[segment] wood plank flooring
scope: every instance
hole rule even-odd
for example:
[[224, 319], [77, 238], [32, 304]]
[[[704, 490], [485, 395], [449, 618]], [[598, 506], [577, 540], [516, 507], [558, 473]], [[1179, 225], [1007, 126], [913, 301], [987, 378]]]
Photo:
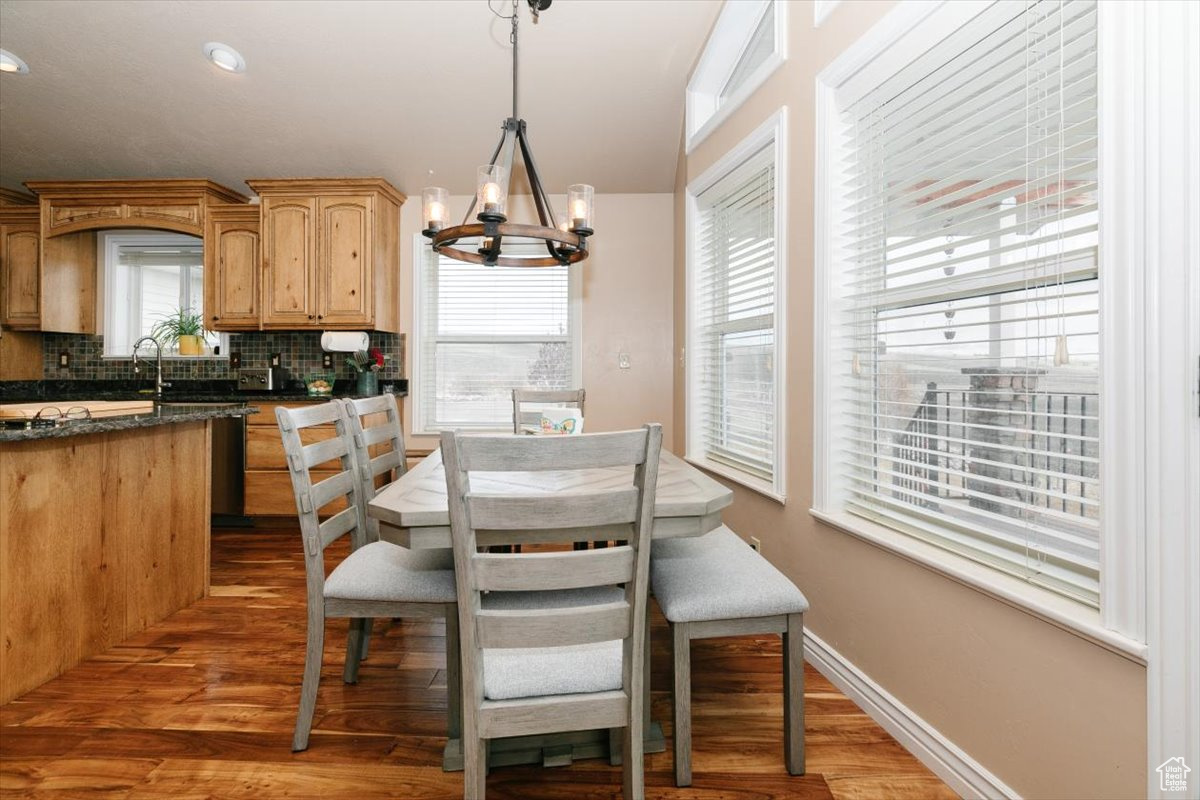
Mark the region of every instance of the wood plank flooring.
[[[444, 773], [440, 766], [445, 726], [444, 624], [429, 622], [379, 622], [357, 686], [340, 682], [346, 622], [329, 622], [324, 668], [310, 748], [298, 755], [289, 752], [305, 648], [304, 571], [298, 531], [281, 528], [213, 532], [212, 595], [0, 708], [0, 793], [6, 798], [416, 798], [461, 798], [462, 773]], [[670, 751], [646, 759], [647, 797], [706, 800], [951, 798], [955, 795], [816, 671], [806, 670], [807, 776], [790, 778], [783, 766], [781, 655], [777, 636], [698, 641], [693, 646], [693, 787], [678, 790], [672, 783]], [[620, 771], [603, 760], [585, 760], [564, 768], [511, 767], [494, 770], [488, 780], [489, 798], [496, 800], [619, 799]], [[670, 738], [669, 635], [659, 615], [652, 633], [654, 714]]]

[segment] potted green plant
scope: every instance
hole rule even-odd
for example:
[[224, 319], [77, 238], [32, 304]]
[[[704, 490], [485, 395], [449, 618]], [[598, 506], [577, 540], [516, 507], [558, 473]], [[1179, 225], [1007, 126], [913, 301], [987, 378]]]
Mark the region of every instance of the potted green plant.
[[171, 313], [162, 317], [152, 328], [150, 335], [158, 341], [162, 347], [177, 346], [180, 355], [202, 355], [204, 351], [204, 337], [205, 329], [201, 313], [185, 308], [179, 308]]

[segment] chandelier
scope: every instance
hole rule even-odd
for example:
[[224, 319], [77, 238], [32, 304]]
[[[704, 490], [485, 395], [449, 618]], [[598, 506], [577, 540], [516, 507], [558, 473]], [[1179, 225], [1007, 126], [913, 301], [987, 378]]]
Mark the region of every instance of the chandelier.
[[[448, 217], [448, 192], [444, 188], [429, 187], [422, 190], [423, 234], [432, 240], [432, 249], [441, 255], [463, 262], [494, 266], [517, 267], [550, 267], [580, 262], [588, 257], [587, 238], [592, 235], [594, 188], [588, 184], [575, 184], [568, 187], [566, 219], [558, 220], [540, 180], [528, 140], [525, 121], [518, 116], [518, 0], [513, 0], [511, 21], [513, 113], [502, 124], [502, 136], [488, 164], [478, 168], [476, 196], [460, 225], [445, 227]], [[515, 154], [519, 147], [538, 216], [538, 224], [509, 223], [506, 215], [509, 185]], [[546, 256], [515, 255], [513, 245], [532, 243], [546, 248]], [[548, 8], [553, 0], [527, 0], [535, 25], [539, 12]], [[473, 214], [477, 222], [468, 223]]]

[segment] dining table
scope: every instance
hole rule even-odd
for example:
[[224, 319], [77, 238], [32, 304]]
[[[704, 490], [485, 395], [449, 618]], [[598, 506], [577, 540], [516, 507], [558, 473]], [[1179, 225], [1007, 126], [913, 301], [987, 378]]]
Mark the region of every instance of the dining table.
[[[403, 475], [380, 490], [368, 505], [368, 516], [378, 521], [380, 538], [412, 549], [452, 547], [445, 477], [440, 450], [436, 450]], [[732, 491], [676, 455], [662, 451], [656, 488], [653, 539], [703, 535], [721, 525], [721, 511], [733, 502]], [[567, 471], [532, 470], [508, 472], [472, 473], [471, 492], [486, 494], [562, 494], [566, 502], [572, 493], [630, 486], [632, 474], [628, 468], [599, 468]], [[608, 731], [579, 731], [568, 733], [491, 740], [488, 762], [495, 766], [535, 763], [551, 766], [568, 764], [575, 759], [610, 756]], [[478, 531], [479, 545], [536, 543], [543, 540], [537, 535], [511, 531]], [[448, 771], [462, 769], [461, 739], [449, 738], [443, 753], [443, 768]], [[660, 752], [666, 749], [661, 725], [651, 720], [646, 729], [645, 752]], [[644, 682], [647, 694], [646, 711], [649, 715], [649, 675]]]

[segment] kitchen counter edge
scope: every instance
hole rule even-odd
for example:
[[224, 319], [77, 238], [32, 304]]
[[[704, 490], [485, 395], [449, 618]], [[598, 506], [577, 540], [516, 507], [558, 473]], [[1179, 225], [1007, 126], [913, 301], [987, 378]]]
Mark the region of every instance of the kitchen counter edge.
[[258, 409], [248, 405], [192, 405], [171, 403], [154, 408], [153, 412], [73, 421], [61, 426], [12, 430], [0, 430], [0, 444], [8, 443], [106, 433], [165, 425], [234, 417], [241, 417], [258, 413]]

